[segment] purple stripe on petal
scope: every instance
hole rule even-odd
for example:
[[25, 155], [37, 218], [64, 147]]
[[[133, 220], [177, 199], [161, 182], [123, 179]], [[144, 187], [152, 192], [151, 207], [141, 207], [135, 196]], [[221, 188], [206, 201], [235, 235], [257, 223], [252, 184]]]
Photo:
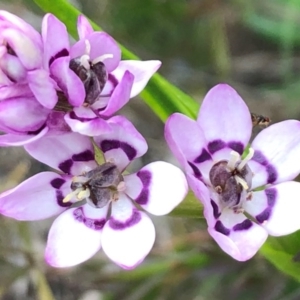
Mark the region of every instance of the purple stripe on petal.
[[56, 54], [50, 58], [49, 63], [49, 68], [50, 66], [54, 61], [56, 59], [62, 57], [67, 56], [69, 55], [69, 51], [67, 49], [63, 49]]
[[152, 177], [150, 172], [146, 170], [142, 170], [144, 171], [139, 171], [137, 174], [137, 175], [140, 179], [141, 180], [144, 187], [144, 188], [148, 188], [151, 182], [151, 179]]
[[274, 205], [276, 200], [277, 194], [277, 190], [274, 188], [269, 188], [271, 189], [266, 189], [265, 192], [267, 198], [268, 206], [272, 208]]
[[255, 152], [252, 158], [252, 160], [264, 166], [266, 166], [268, 163], [267, 159], [265, 157], [260, 151], [256, 150], [255, 151]]
[[139, 195], [136, 199], [136, 201], [135, 199], [136, 203], [141, 204], [139, 205], [143, 205], [147, 204], [147, 203], [149, 199], [149, 190], [147, 189], [143, 189]]
[[64, 173], [69, 174], [70, 174], [71, 168], [73, 164], [73, 163], [72, 159], [69, 159], [59, 164], [58, 168], [64, 172]]
[[253, 226], [253, 222], [252, 224], [251, 220], [248, 219], [244, 220], [244, 221], [240, 223], [235, 225], [233, 228], [234, 231], [238, 231], [247, 230]]
[[139, 211], [135, 210], [133, 210], [133, 213], [130, 218], [125, 221], [118, 221], [111, 217], [109, 220], [109, 225], [112, 229], [117, 230], [122, 230], [132, 226], [138, 223], [141, 219], [141, 215]]
[[104, 153], [110, 150], [114, 149], [118, 149], [118, 148], [122, 149], [130, 161], [134, 159], [136, 157], [137, 153], [137, 151], [131, 146], [125, 142], [123, 142], [116, 140], [103, 140], [100, 145], [101, 149]]
[[266, 166], [266, 170], [268, 174], [267, 184], [268, 183], [270, 184], [273, 183], [277, 180], [278, 176], [276, 169], [270, 164]]
[[64, 203], [63, 201], [64, 197], [61, 191], [60, 190], [56, 190], [56, 196], [57, 204], [62, 207], [69, 207], [73, 204], [70, 202], [68, 202]]
[[53, 179], [50, 183], [52, 187], [56, 189], [60, 189], [61, 187], [65, 182], [65, 180], [61, 178], [57, 178]]
[[213, 208], [213, 214], [216, 220], [217, 219], [220, 217], [221, 213], [220, 211], [219, 213], [219, 208], [217, 204], [211, 199], [211, 204]]
[[219, 220], [218, 220], [215, 225], [215, 227], [214, 227], [216, 231], [221, 233], [227, 236], [230, 234], [230, 230], [224, 226], [222, 222]]
[[87, 150], [83, 152], [78, 154], [74, 154], [72, 157], [72, 160], [75, 161], [89, 161], [94, 160], [94, 154], [91, 150]]
[[200, 180], [202, 177], [202, 175], [200, 171], [193, 163], [189, 162], [188, 163], [192, 169], [194, 173], [194, 176], [198, 179]]
[[96, 230], [96, 231], [101, 230], [104, 226], [106, 222], [106, 220], [104, 219], [97, 219], [87, 218], [84, 214], [84, 212], [82, 208], [80, 207], [75, 210], [74, 210], [73, 214], [76, 220], [85, 224], [88, 228]]
[[226, 143], [221, 140], [217, 140], [210, 142], [208, 145], [208, 149], [211, 154], [213, 154], [218, 151], [226, 147]]
[[244, 145], [240, 142], [236, 142], [232, 141], [234, 142], [229, 142], [227, 145], [228, 147], [237, 152], [241, 155], [243, 154], [244, 149]]
[[118, 84], [119, 82], [115, 76], [110, 73], [109, 75], [108, 73], [108, 81], [110, 81], [114, 87], [115, 88]]
[[194, 160], [194, 163], [200, 163], [204, 162], [208, 160], [211, 160], [211, 156], [206, 149], [202, 149], [202, 151], [200, 155]]
[[[72, 111], [69, 113], [69, 117], [72, 119], [75, 119], [81, 122], [85, 122], [93, 120], [95, 118], [91, 119], [93, 118], [85, 118], [77, 116], [74, 111]], [[95, 117], [96, 119], [96, 116]]]
[[271, 207], [267, 207], [263, 212], [256, 216], [256, 220], [261, 224], [265, 221], [267, 221], [269, 218], [270, 217], [272, 208]]

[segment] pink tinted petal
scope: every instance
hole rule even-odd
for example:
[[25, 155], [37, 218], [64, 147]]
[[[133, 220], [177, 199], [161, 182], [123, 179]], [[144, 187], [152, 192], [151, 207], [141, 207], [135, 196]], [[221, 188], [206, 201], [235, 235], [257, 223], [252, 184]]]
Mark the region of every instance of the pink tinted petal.
[[45, 219], [56, 215], [65, 210], [71, 203], [65, 204], [61, 201], [70, 191], [70, 180], [52, 172], [43, 172], [32, 177], [26, 180], [16, 187], [0, 195], [0, 213], [6, 216], [19, 220], [26, 220], [28, 221]]
[[14, 85], [5, 86], [1, 86], [0, 89], [0, 101], [3, 100], [5, 100], [9, 98], [26, 97], [32, 96], [32, 93], [28, 85], [26, 84], [12, 84]]
[[4, 72], [12, 81], [20, 83], [25, 81], [26, 77], [26, 70], [17, 57], [13, 55], [6, 53], [0, 59], [0, 67]]
[[259, 133], [259, 134], [254, 140], [251, 146], [255, 151], [254, 157], [249, 163], [250, 168], [254, 174], [252, 186], [253, 188], [264, 185], [268, 183], [277, 183], [293, 179], [300, 173], [300, 165], [296, 162], [299, 160], [300, 152], [300, 122], [295, 120], [288, 120], [270, 126]]
[[53, 81], [50, 77], [48, 72], [42, 69], [36, 69], [38, 70], [34, 70], [27, 73], [27, 78], [29, 86], [32, 92], [36, 98], [45, 108], [52, 109], [54, 108], [58, 100], [58, 98]]
[[[107, 121], [101, 118], [96, 116], [90, 109], [91, 108], [83, 108], [79, 107], [81, 108], [75, 108], [72, 112], [65, 115], [65, 120], [72, 130], [74, 132], [81, 133], [79, 134], [90, 136], [97, 136], [102, 134], [106, 134], [110, 132], [111, 132], [111, 128], [107, 122]], [[90, 112], [89, 114], [88, 112], [88, 117], [81, 117], [77, 115], [77, 112], [82, 113], [82, 110], [86, 110]]]
[[227, 150], [223, 153], [229, 153], [233, 149], [241, 154], [249, 141], [252, 131], [252, 123], [249, 109], [243, 100], [232, 87], [226, 84], [219, 84], [211, 89], [207, 94], [204, 99], [200, 109], [197, 121], [204, 133], [206, 138], [209, 143], [208, 149], [212, 155], [220, 150]]
[[130, 98], [130, 94], [134, 78], [134, 77], [130, 72], [126, 71], [122, 79], [119, 83], [115, 88], [110, 98], [106, 108], [102, 111], [99, 113], [103, 116], [109, 117], [120, 109], [128, 102]]
[[145, 154], [148, 148], [147, 144], [145, 140], [142, 135], [138, 132], [131, 122], [122, 116], [115, 116], [107, 121], [111, 128], [111, 132], [94, 137], [95, 142], [104, 154], [106, 160], [113, 160], [118, 167], [122, 172], [132, 160]]
[[30, 25], [22, 19], [13, 14], [10, 13], [4, 10], [0, 10], [0, 28], [7, 28], [11, 27], [16, 28], [24, 33], [37, 44], [39, 48], [42, 48], [42, 43], [40, 34]]
[[82, 105], [84, 101], [86, 95], [83, 83], [80, 79], [69, 67], [69, 57], [63, 57], [55, 60], [50, 67], [50, 71], [53, 78], [57, 83], [60, 88], [62, 89], [68, 100], [71, 105], [76, 107]]
[[216, 220], [215, 224], [208, 224], [209, 226], [208, 231], [222, 249], [225, 252], [231, 256], [235, 259], [239, 261], [245, 261], [253, 257], [266, 240], [268, 236], [267, 231], [262, 227], [256, 224], [248, 219], [242, 214], [236, 214], [231, 210], [227, 209], [222, 212], [222, 214], [218, 220]]
[[168, 163], [159, 161], [151, 163], [142, 168], [139, 172], [124, 177], [126, 186], [126, 190], [125, 191], [128, 196], [133, 199], [147, 211], [155, 215], [164, 215], [170, 212], [178, 205], [182, 202], [188, 191], [188, 185], [184, 173], [178, 168]]
[[13, 134], [9, 133], [9, 134], [0, 135], [0, 146], [23, 146], [36, 140], [40, 138], [45, 135], [48, 131], [48, 129], [46, 126], [45, 128], [35, 135], [23, 134]]
[[70, 133], [66, 133], [59, 135], [54, 134], [52, 135], [47, 135], [40, 139], [25, 146], [25, 150], [36, 159], [44, 163], [53, 168], [58, 169], [68, 174], [79, 175], [96, 167], [97, 165], [94, 159], [94, 150], [91, 141], [88, 137], [72, 132]]
[[77, 23], [77, 29], [80, 41], [82, 39], [88, 38], [86, 37], [88, 36], [94, 32], [93, 28], [92, 27], [87, 18], [83, 15], [79, 15]]
[[262, 191], [254, 192], [253, 195], [252, 200], [247, 202], [244, 207], [247, 212], [252, 216], [267, 230], [270, 235], [278, 236], [290, 234], [300, 229], [300, 220], [299, 216], [300, 206], [300, 201], [299, 197], [300, 191], [300, 182], [289, 181], [272, 186]]
[[39, 130], [45, 122], [49, 111], [44, 108], [33, 98], [12, 98], [0, 102], [0, 124], [5, 126], [15, 131], [23, 132], [34, 131]]
[[[108, 58], [103, 61], [106, 67], [108, 73], [112, 72], [118, 65], [120, 61], [121, 57], [121, 51], [115, 40], [105, 32], [92, 32], [86, 39], [90, 42], [91, 49], [90, 54], [91, 61], [103, 55], [108, 54], [112, 54], [113, 56], [112, 58]], [[71, 58], [81, 57], [84, 54], [86, 54], [86, 44], [84, 38], [76, 43], [71, 47], [70, 54]]]
[[[212, 163], [211, 155], [207, 152], [207, 143], [203, 132], [197, 122], [184, 115], [177, 113], [171, 115], [167, 121], [165, 127], [165, 138], [171, 151], [178, 160], [180, 164], [184, 167], [186, 171], [194, 172], [197, 177], [202, 178], [207, 181], [209, 180], [209, 173]], [[199, 169], [197, 166], [200, 166], [201, 172]]]
[[42, 26], [42, 35], [44, 46], [44, 58], [43, 62], [45, 70], [48, 70], [52, 62], [56, 59], [63, 56], [68, 56], [69, 52], [69, 40], [67, 31], [66, 26], [53, 15], [47, 13], [43, 19]]
[[24, 67], [29, 70], [35, 69], [40, 67], [42, 63], [42, 54], [40, 48], [25, 34], [17, 30], [12, 28], [8, 28], [1, 32], [2, 37], [3, 37], [14, 51], [16, 55], [19, 59]]
[[101, 246], [101, 239], [102, 229], [104, 225], [107, 212], [107, 208], [95, 209], [88, 205], [81, 206], [83, 207], [72, 208], [66, 211], [57, 218], [50, 229], [48, 237], [48, 240], [45, 252], [45, 259], [50, 266], [59, 267], [70, 267], [81, 263], [87, 260], [100, 250]]
[[143, 212], [137, 210], [125, 195], [120, 195], [119, 200], [112, 204], [112, 213], [110, 218], [103, 228], [102, 243], [103, 250], [111, 260], [124, 269], [132, 269], [142, 262], [152, 248], [155, 240], [155, 228], [150, 218]]
[[130, 98], [131, 98], [139, 94], [144, 88], [150, 79], [153, 75], [159, 68], [161, 66], [161, 62], [157, 60], [144, 61], [130, 60], [122, 60], [117, 67], [112, 73], [119, 82], [126, 70], [134, 75], [134, 79], [133, 86], [131, 91]]

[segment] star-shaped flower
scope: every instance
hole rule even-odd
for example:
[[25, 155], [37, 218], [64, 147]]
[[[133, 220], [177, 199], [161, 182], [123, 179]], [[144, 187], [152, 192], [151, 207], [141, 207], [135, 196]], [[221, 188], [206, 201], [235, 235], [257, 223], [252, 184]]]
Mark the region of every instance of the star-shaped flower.
[[164, 162], [155, 162], [147, 165], [137, 172], [132, 174], [123, 173], [125, 169], [132, 160], [143, 155], [147, 150], [147, 145], [144, 139], [127, 119], [118, 115], [108, 120], [108, 124], [112, 127], [112, 133], [95, 138], [95, 142], [103, 152], [106, 161], [99, 166], [94, 159], [94, 149], [90, 138], [76, 133], [67, 133], [63, 135], [47, 135], [37, 141], [26, 145], [26, 149], [33, 157], [55, 169], [60, 170], [60, 174], [53, 172], [43, 172], [28, 179], [15, 188], [0, 195], [0, 211], [3, 215], [20, 220], [39, 220], [60, 214], [54, 222], [50, 230], [45, 255], [46, 261], [51, 265], [57, 267], [66, 267], [78, 264], [90, 258], [102, 247], [107, 256], [117, 264], [126, 269], [130, 269], [141, 263], [151, 249], [155, 239], [155, 230], [152, 221], [143, 210], [155, 215], [163, 215], [168, 213], [184, 199], [188, 189], [186, 179], [183, 172], [179, 168]]
[[275, 236], [286, 235], [300, 229], [300, 220], [299, 216], [300, 206], [300, 183], [292, 181], [300, 172], [300, 166], [298, 162], [300, 155], [300, 122], [295, 120], [288, 120], [273, 125], [261, 131], [253, 141], [249, 149], [247, 148], [252, 132], [252, 125], [250, 113], [245, 103], [233, 88], [225, 84], [219, 84], [210, 90], [203, 101], [196, 121], [177, 113], [171, 116], [166, 123], [165, 136], [170, 148], [185, 170], [190, 187], [203, 204], [209, 232], [223, 250], [237, 260], [243, 261], [252, 258], [267, 238], [268, 234]]

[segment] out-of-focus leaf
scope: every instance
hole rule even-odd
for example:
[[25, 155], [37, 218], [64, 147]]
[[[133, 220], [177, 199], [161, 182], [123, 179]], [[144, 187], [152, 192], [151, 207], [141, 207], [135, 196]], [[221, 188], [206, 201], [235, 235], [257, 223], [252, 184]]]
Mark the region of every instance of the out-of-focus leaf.
[[[144, 91], [140, 94], [141, 98], [145, 101], [158, 117], [163, 121], [171, 114], [175, 112], [181, 112], [195, 119], [199, 106], [192, 98], [170, 83], [159, 74], [155, 74], [148, 84]], [[80, 11], [75, 8], [68, 2], [64, 0], [35, 0], [38, 6], [42, 8], [45, 12], [49, 12], [54, 14], [66, 25], [69, 32], [73, 37], [77, 38], [76, 24], [78, 15], [80, 15]], [[135, 60], [139, 58], [122, 45], [121, 46], [123, 59], [131, 59]], [[96, 23], [90, 22], [95, 30], [102, 30]]]
[[33, 275], [37, 290], [38, 299], [47, 300], [55, 300], [54, 296], [50, 288], [47, 280], [45, 276], [41, 271], [36, 269], [37, 270], [33, 270]]
[[287, 236], [281, 237], [269, 237], [267, 242], [263, 246], [260, 251], [265, 257], [281, 271], [286, 274], [291, 276], [298, 281], [300, 281], [300, 233], [299, 231], [295, 233]]

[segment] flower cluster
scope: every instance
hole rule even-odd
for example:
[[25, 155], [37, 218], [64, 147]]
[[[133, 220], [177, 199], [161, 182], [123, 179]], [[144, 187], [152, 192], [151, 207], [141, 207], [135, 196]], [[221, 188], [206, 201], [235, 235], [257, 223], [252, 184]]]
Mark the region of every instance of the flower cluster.
[[[129, 174], [125, 170], [131, 161], [143, 155], [147, 150], [147, 143], [131, 122], [123, 116], [112, 116], [133, 97], [140, 93], [151, 77], [161, 65], [160, 61], [139, 61], [121, 60], [121, 50], [112, 37], [103, 32], [94, 32], [86, 18], [80, 15], [77, 25], [79, 40], [71, 46], [65, 25], [51, 14], [45, 16], [42, 23], [41, 34], [21, 19], [5, 11], [0, 11], [0, 129], [3, 133], [0, 137], [0, 146], [23, 146], [30, 155], [39, 161], [57, 170], [57, 172], [43, 172], [28, 179], [16, 187], [0, 195], [0, 214], [19, 220], [40, 220], [58, 215], [50, 230], [44, 258], [51, 266], [64, 267], [76, 265], [88, 259], [102, 248], [110, 259], [125, 269], [130, 269], [141, 263], [153, 246], [155, 238], [155, 227], [146, 212], [156, 215], [166, 215], [183, 200], [188, 190], [186, 178], [179, 168], [164, 162], [152, 162], [135, 173]], [[98, 164], [95, 160], [95, 152], [96, 148], [103, 153], [104, 163]]]
[[182, 166], [185, 170], [189, 185], [195, 194], [203, 204], [209, 232], [223, 250], [237, 260], [243, 261], [252, 258], [267, 238], [268, 234], [275, 236], [285, 235], [300, 229], [300, 220], [299, 216], [300, 204], [298, 197], [300, 193], [300, 182], [291, 181], [300, 173], [300, 164], [296, 163], [300, 155], [300, 122], [295, 120], [284, 121], [273, 125], [261, 131], [254, 139], [251, 145], [247, 148], [252, 132], [252, 122], [250, 113], [246, 105], [236, 91], [226, 84], [219, 84], [210, 90], [202, 104], [196, 122], [181, 114], [177, 113], [168, 118], [165, 129], [165, 137], [170, 148]]

